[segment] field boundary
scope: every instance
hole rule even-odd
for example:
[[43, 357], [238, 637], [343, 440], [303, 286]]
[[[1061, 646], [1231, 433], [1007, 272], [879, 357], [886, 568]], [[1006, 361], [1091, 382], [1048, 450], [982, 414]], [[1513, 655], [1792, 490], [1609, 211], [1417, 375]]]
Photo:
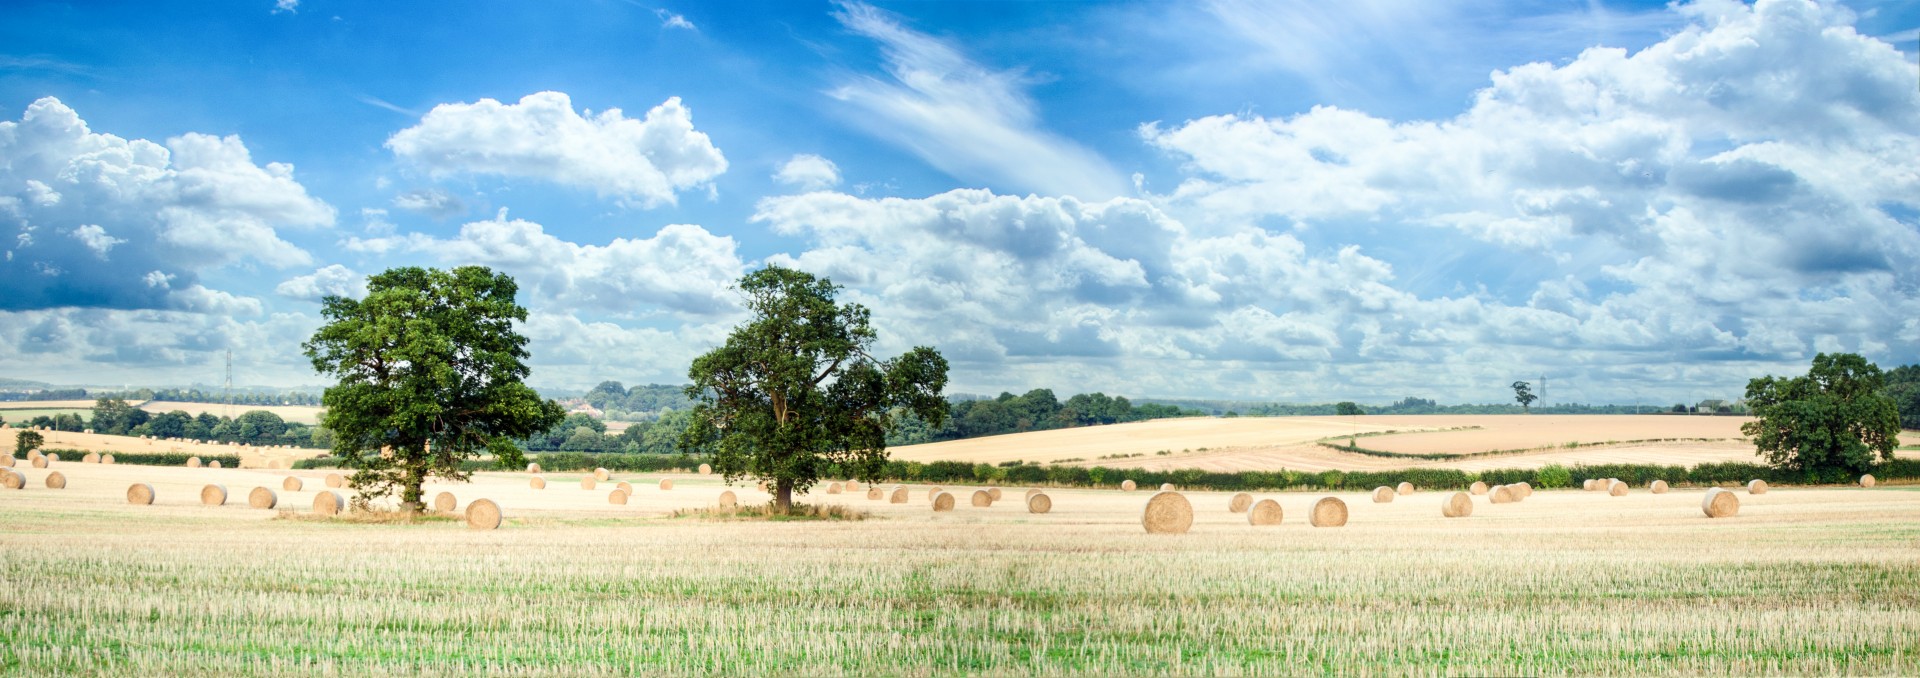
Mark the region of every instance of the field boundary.
[[[1718, 438], [1682, 437], [1582, 442], [1577, 441], [1553, 445], [1466, 453], [1410, 453], [1371, 449], [1350, 445], [1339, 445], [1336, 441], [1340, 439], [1352, 439], [1348, 436], [1337, 436], [1314, 441], [1317, 445], [1333, 450], [1379, 457], [1447, 461], [1515, 455], [1539, 452], [1627, 445], [1681, 442], [1740, 442], [1746, 438]], [[1448, 429], [1449, 431], [1466, 429]]]

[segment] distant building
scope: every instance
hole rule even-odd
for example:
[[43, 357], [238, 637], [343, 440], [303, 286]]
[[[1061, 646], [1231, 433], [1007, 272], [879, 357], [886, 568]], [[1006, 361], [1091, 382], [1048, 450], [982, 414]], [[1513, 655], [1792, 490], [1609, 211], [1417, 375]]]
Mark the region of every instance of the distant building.
[[604, 418], [604, 412], [600, 409], [594, 407], [587, 403], [583, 402], [569, 410], [569, 414], [576, 413], [586, 414], [595, 418]]

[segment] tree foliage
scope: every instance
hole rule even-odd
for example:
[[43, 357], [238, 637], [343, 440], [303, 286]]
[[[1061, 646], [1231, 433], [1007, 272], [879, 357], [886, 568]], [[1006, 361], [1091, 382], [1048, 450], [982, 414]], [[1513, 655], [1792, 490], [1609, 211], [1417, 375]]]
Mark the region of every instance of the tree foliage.
[[774, 483], [776, 507], [789, 509], [793, 491], [810, 489], [830, 464], [868, 482], [876, 478], [886, 460], [886, 436], [902, 411], [936, 424], [943, 422], [947, 406], [941, 395], [947, 381], [948, 362], [930, 347], [917, 347], [891, 360], [878, 360], [869, 352], [876, 336], [864, 306], [835, 303], [836, 284], [800, 271], [771, 266], [745, 275], [738, 284], [751, 318], [731, 332], [725, 344], [693, 360], [686, 394], [696, 402], [682, 437], [682, 449], [711, 453], [715, 468], [731, 481], [748, 475]]
[[1884, 377], [1880, 369], [1857, 354], [1819, 354], [1814, 358], [1808, 375], [1800, 377], [1764, 377], [1751, 380], [1746, 390], [1746, 400], [1757, 419], [1742, 425], [1742, 432], [1755, 441], [1757, 453], [1776, 468], [1820, 475], [1848, 475], [1869, 471], [1877, 460], [1891, 460], [1901, 426], [1895, 402], [1883, 393]]
[[1538, 399], [1532, 392], [1530, 383], [1525, 381], [1515, 381], [1511, 386], [1515, 393], [1515, 400], [1521, 404], [1523, 408], [1523, 412], [1530, 412], [1530, 404]]
[[44, 437], [39, 431], [23, 430], [16, 435], [16, 445], [13, 454], [24, 458], [33, 451], [40, 448], [44, 443]]
[[468, 479], [459, 461], [490, 452], [501, 466], [512, 467], [524, 462], [515, 440], [549, 428], [564, 417], [559, 404], [541, 398], [522, 381], [529, 371], [525, 364], [527, 339], [516, 331], [512, 323], [526, 320], [526, 310], [515, 302], [517, 286], [511, 277], [474, 265], [447, 271], [407, 266], [369, 277], [366, 297], [361, 300], [330, 296], [322, 304], [326, 322], [304, 346], [316, 371], [340, 380], [322, 394], [326, 412], [322, 424], [333, 433], [333, 454], [357, 470], [351, 482], [362, 498], [384, 496], [398, 490], [405, 505], [420, 506], [423, 484], [430, 475], [457, 481]]
[[1350, 401], [1344, 401], [1336, 404], [1336, 414], [1340, 416], [1353, 416], [1365, 414], [1358, 404]]
[[1884, 393], [1895, 403], [1902, 429], [1920, 429], [1920, 365], [1905, 365], [1886, 372]]

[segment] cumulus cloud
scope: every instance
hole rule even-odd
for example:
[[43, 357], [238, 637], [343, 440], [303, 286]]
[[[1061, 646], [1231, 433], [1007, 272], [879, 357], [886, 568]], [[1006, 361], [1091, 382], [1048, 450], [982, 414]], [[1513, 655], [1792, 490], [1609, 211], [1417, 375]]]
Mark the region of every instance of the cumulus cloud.
[[392, 203], [395, 208], [427, 215], [436, 218], [449, 218], [465, 213], [467, 209], [464, 203], [457, 197], [443, 190], [435, 188], [426, 188], [406, 192], [395, 196]]
[[220, 372], [223, 351], [232, 350], [236, 383], [311, 383], [313, 376], [309, 363], [295, 350], [287, 350], [307, 339], [318, 326], [318, 318], [301, 314], [260, 314], [255, 306], [252, 313], [207, 313], [183, 310], [129, 310], [69, 307], [20, 311], [0, 310], [0, 373], [60, 383], [72, 382], [74, 375], [110, 369], [116, 382], [165, 384], [195, 378], [211, 382]]
[[529, 94], [513, 105], [486, 98], [473, 103], [439, 104], [415, 126], [396, 133], [385, 144], [398, 156], [436, 175], [479, 174], [532, 179], [591, 190], [626, 204], [649, 208], [677, 202], [677, 193], [707, 185], [727, 169], [727, 161], [705, 133], [694, 130], [690, 111], [676, 96], [649, 110], [643, 119], [626, 118], [620, 109], [575, 112], [568, 94], [548, 91]]
[[1130, 182], [1096, 153], [1076, 143], [1045, 130], [1018, 74], [994, 71], [975, 63], [952, 44], [902, 26], [896, 16], [865, 4], [848, 3], [835, 15], [846, 28], [879, 42], [889, 79], [869, 77], [852, 79], [829, 93], [850, 105], [860, 117], [860, 126], [911, 152], [942, 171], [964, 182], [992, 182], [1013, 190], [1103, 198], [1126, 194]]
[[796, 187], [804, 191], [816, 191], [832, 188], [840, 184], [841, 178], [838, 168], [832, 161], [818, 155], [810, 154], [796, 154], [779, 169], [772, 177], [779, 183]]
[[[233, 264], [258, 263], [279, 267], [309, 263], [310, 254], [279, 237], [278, 228], [319, 228], [334, 224], [335, 209], [312, 197], [294, 178], [292, 165], [281, 163], [256, 164], [240, 137], [187, 133], [160, 143], [93, 132], [74, 110], [50, 96], [32, 103], [18, 121], [0, 121], [0, 205], [0, 227], [13, 230], [12, 246], [0, 264], [0, 308], [21, 309], [66, 306], [99, 306], [125, 308], [174, 308], [167, 286], [150, 284], [153, 271], [177, 289], [191, 288], [201, 270]], [[46, 237], [47, 233], [65, 233], [68, 237]]]
[[288, 279], [277, 286], [274, 291], [281, 296], [306, 301], [319, 301], [329, 296], [356, 298], [364, 296], [366, 291], [366, 278], [343, 265], [332, 264], [316, 270], [312, 273]]

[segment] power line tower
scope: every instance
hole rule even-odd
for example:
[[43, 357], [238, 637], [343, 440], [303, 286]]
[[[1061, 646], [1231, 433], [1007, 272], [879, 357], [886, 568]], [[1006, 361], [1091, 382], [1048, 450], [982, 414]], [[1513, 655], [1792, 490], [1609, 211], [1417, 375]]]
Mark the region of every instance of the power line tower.
[[230, 419], [232, 416], [232, 399], [233, 375], [231, 357], [231, 349], [225, 351], [225, 372], [223, 390], [223, 397], [224, 403], [223, 416]]

